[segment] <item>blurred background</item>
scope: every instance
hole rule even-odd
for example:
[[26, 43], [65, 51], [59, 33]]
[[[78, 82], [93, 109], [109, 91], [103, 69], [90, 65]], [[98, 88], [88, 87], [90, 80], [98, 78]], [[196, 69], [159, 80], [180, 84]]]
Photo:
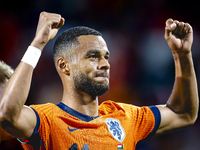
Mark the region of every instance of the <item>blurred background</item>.
[[[178, 0], [83, 0], [29, 0], [25, 1], [7, 0], [0, 0], [0, 60], [4, 61], [13, 68], [16, 68], [24, 53], [34, 37], [40, 12], [43, 11], [58, 13], [62, 15], [65, 19], [65, 24], [58, 33], [58, 35], [68, 28], [76, 26], [87, 26], [99, 30], [102, 34], [107, 43], [111, 55], [110, 59], [111, 69], [110, 88], [108, 92], [99, 98], [99, 104], [106, 100], [110, 100], [127, 103], [139, 106], [146, 106], [160, 104], [165, 104], [172, 90], [175, 76], [174, 63], [171, 52], [164, 38], [165, 21], [169, 18], [176, 19], [180, 21], [188, 22], [192, 25], [194, 32], [194, 40], [192, 49], [194, 64], [199, 86], [200, 76], [200, 28], [199, 14], [200, 16], [199, 2], [195, 0], [186, 1]], [[34, 72], [33, 79], [27, 105], [34, 104], [38, 104], [50, 102], [57, 103], [61, 100], [62, 94], [62, 85], [54, 66], [52, 55], [52, 50], [55, 40], [51, 40], [46, 46], [44, 51]], [[185, 129], [152, 138], [150, 142], [142, 142], [137, 148], [137, 150], [200, 150], [200, 118], [194, 125]], [[0, 150], [21, 150], [21, 144], [15, 139], [2, 142], [0, 145]]]

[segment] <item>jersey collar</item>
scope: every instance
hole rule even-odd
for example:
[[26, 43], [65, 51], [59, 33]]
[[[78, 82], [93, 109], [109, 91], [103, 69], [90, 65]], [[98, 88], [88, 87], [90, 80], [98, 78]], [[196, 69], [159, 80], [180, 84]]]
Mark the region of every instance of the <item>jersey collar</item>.
[[88, 122], [93, 120], [97, 118], [98, 117], [100, 116], [98, 114], [96, 117], [92, 117], [81, 113], [73, 109], [61, 102], [58, 104], [57, 105], [58, 107], [69, 114], [77, 118], [78, 118], [83, 121]]

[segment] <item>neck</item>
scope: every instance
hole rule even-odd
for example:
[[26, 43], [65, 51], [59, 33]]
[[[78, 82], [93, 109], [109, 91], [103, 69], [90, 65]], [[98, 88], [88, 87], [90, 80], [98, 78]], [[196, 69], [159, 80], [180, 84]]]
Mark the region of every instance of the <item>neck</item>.
[[98, 97], [93, 97], [89, 95], [86, 93], [72, 89], [68, 89], [66, 90], [64, 89], [62, 100], [62, 103], [81, 113], [89, 116], [96, 117], [98, 114]]

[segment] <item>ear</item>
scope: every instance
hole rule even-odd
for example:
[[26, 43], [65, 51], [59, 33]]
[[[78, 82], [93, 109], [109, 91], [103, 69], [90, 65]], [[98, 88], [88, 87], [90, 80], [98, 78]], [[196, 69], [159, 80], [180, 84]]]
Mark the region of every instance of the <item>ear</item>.
[[70, 75], [70, 66], [66, 59], [65, 59], [61, 57], [57, 60], [57, 67], [58, 71], [59, 71], [67, 75]]

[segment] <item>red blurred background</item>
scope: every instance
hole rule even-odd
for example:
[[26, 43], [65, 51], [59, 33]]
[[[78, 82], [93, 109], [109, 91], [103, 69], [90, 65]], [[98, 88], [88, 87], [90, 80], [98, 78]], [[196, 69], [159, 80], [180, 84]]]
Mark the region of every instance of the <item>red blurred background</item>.
[[[194, 33], [194, 41], [192, 49], [195, 69], [196, 70], [197, 80], [200, 76], [200, 52], [199, 48], [200, 44], [200, 23], [199, 18], [200, 10], [198, 6], [199, 1], [163, 0], [109, 0], [58, 0], [54, 1], [48, 0], [33, 0], [19, 2], [14, 0], [0, 0], [0, 59], [15, 68], [16, 68], [24, 53], [34, 37], [35, 32], [40, 11], [54, 12], [61, 14], [65, 19], [65, 25], [59, 30], [58, 34], [71, 27], [78, 26], [87, 26], [98, 30], [102, 33], [105, 40], [111, 53], [110, 61], [111, 67], [110, 90], [104, 95], [99, 98], [99, 104], [105, 100], [111, 100], [119, 102], [123, 102], [139, 106], [147, 106], [151, 105], [164, 104], [167, 100], [172, 90], [173, 86], [175, 72], [174, 71], [174, 64], [171, 52], [164, 38], [165, 21], [169, 18], [171, 18], [190, 23], [193, 27]], [[62, 94], [62, 87], [60, 79], [55, 70], [52, 55], [52, 50], [55, 39], [47, 44], [39, 62], [34, 72], [32, 85], [28, 100], [26, 105], [44, 103], [48, 102], [57, 103], [61, 100]], [[188, 128], [156, 137], [150, 141], [141, 143], [136, 150], [199, 150], [200, 146], [200, 119], [194, 125]], [[21, 144], [15, 139], [0, 143], [0, 149], [5, 150], [21, 150]]]

